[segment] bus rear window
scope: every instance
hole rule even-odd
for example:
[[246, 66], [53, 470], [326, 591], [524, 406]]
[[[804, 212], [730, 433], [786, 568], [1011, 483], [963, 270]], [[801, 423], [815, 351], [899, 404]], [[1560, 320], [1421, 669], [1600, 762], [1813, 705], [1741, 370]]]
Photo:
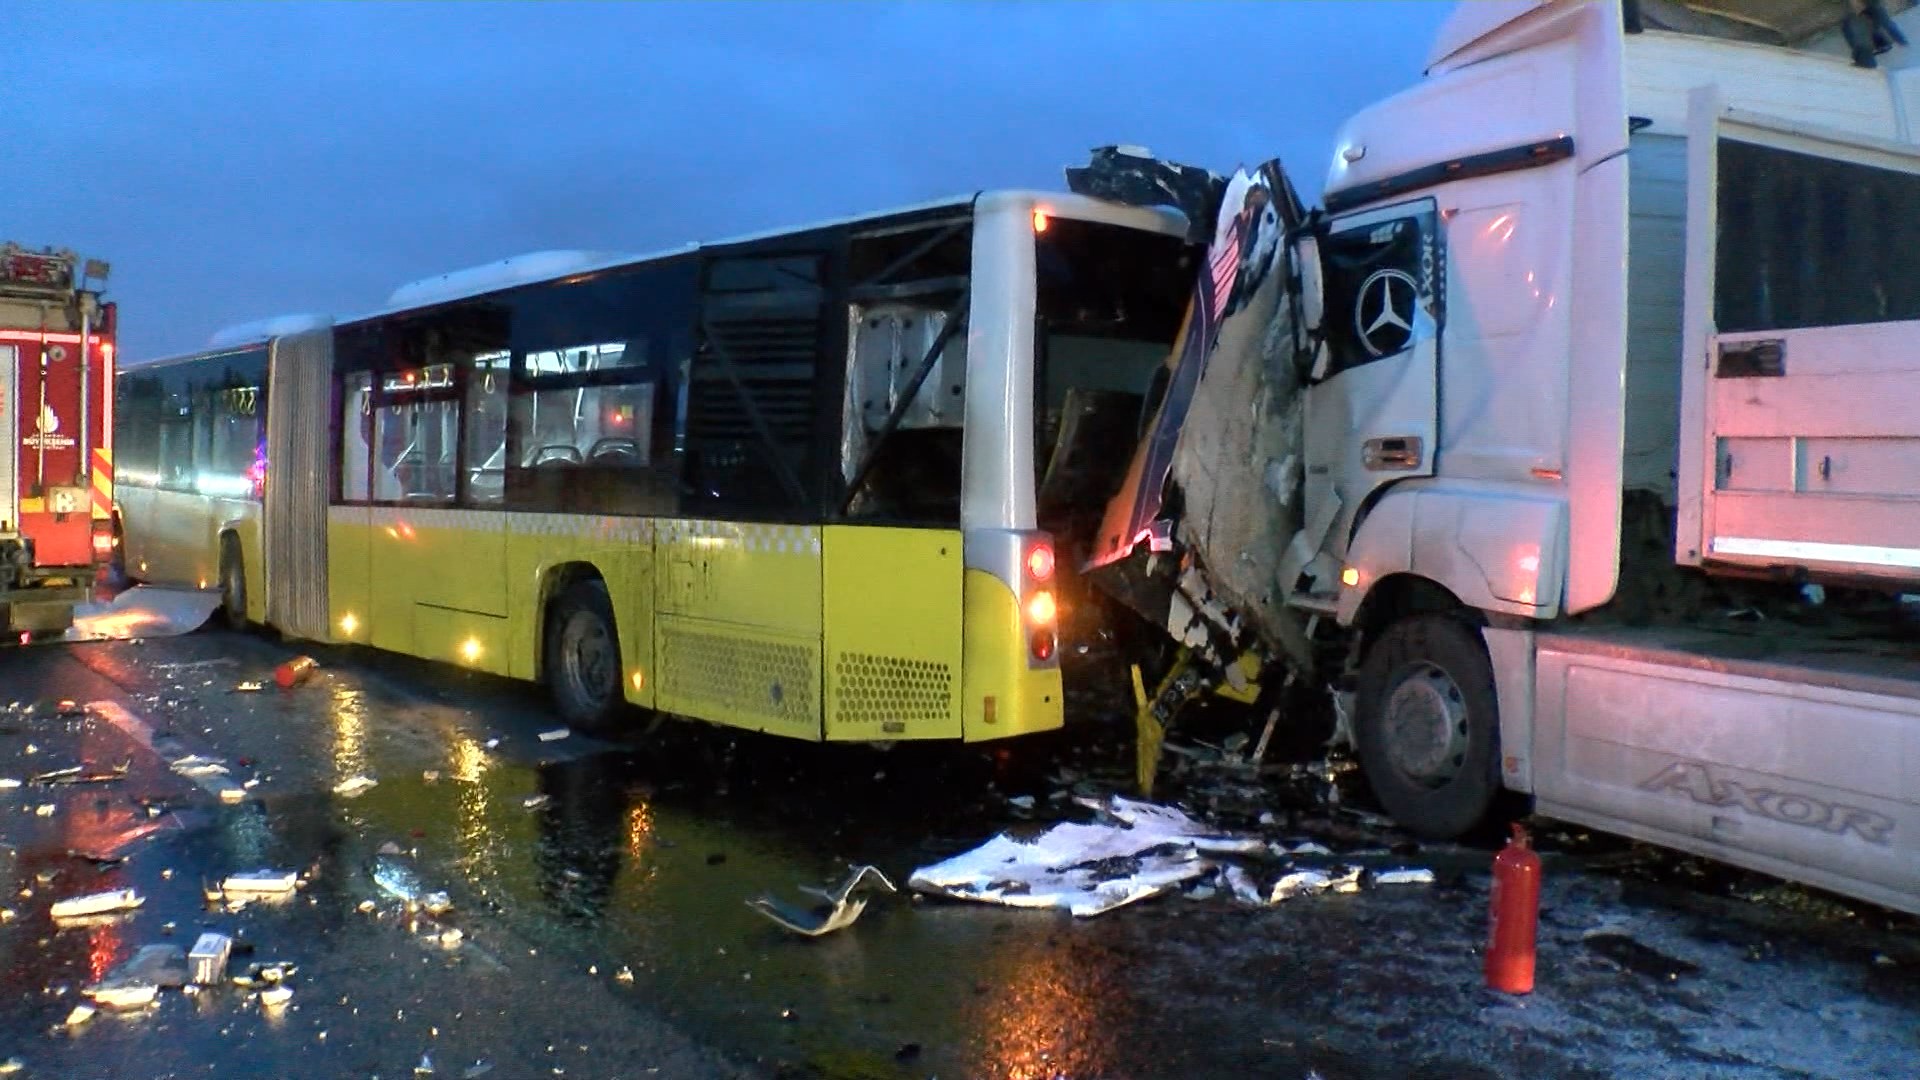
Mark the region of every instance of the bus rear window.
[[1175, 343], [1192, 287], [1200, 249], [1181, 238], [1093, 222], [1054, 218], [1047, 230], [1036, 234], [1035, 450], [1041, 524], [1058, 532], [1072, 531], [1084, 515], [1097, 516], [1122, 480], [1167, 357]]

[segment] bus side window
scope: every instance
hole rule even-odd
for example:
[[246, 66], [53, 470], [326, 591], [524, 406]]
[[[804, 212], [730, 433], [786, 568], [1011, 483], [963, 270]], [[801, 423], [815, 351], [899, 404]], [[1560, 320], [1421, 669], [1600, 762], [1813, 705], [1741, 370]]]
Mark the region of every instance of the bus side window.
[[365, 502], [369, 497], [369, 438], [371, 431], [371, 374], [363, 372], [346, 376], [346, 392], [342, 395], [340, 482], [341, 500], [347, 502]]
[[507, 446], [508, 390], [512, 356], [508, 351], [475, 356], [467, 373], [466, 452], [466, 496], [469, 503], [498, 506], [504, 498]]

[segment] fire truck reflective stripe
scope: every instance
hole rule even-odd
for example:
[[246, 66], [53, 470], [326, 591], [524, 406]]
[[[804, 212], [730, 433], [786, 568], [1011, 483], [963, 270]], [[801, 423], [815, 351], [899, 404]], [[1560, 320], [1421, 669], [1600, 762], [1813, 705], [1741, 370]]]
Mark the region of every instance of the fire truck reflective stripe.
[[[81, 336], [76, 333], [42, 333], [34, 331], [0, 330], [0, 341], [16, 342], [78, 344]], [[97, 343], [103, 339], [97, 336], [92, 336], [92, 340]]]
[[1711, 551], [1718, 555], [1767, 557], [1784, 559], [1908, 568], [1920, 568], [1920, 549], [1735, 537], [1717, 537], [1712, 541]]

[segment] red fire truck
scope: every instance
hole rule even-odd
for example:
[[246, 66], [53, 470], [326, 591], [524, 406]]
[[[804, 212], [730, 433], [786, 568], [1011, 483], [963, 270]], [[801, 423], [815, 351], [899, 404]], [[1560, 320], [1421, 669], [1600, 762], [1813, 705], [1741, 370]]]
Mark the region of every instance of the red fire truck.
[[83, 262], [70, 251], [33, 251], [8, 242], [0, 245], [0, 628], [25, 638], [35, 633], [64, 630], [71, 623], [74, 605], [90, 598], [98, 570], [109, 562], [113, 549], [111, 419], [116, 305], [99, 301], [108, 266], [94, 259]]

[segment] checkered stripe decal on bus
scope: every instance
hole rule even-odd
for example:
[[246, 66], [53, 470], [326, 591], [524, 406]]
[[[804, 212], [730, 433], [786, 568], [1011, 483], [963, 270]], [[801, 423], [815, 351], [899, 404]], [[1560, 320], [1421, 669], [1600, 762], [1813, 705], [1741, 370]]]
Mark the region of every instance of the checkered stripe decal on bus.
[[728, 541], [746, 552], [820, 555], [821, 531], [818, 527], [688, 519], [610, 517], [586, 515], [529, 513], [423, 507], [366, 507], [334, 505], [329, 508], [329, 521], [353, 525], [364, 513], [372, 527], [396, 528], [404, 524], [416, 528], [465, 530], [479, 532], [498, 530], [503, 524], [511, 534], [601, 539], [616, 542], [642, 543], [702, 541]]

